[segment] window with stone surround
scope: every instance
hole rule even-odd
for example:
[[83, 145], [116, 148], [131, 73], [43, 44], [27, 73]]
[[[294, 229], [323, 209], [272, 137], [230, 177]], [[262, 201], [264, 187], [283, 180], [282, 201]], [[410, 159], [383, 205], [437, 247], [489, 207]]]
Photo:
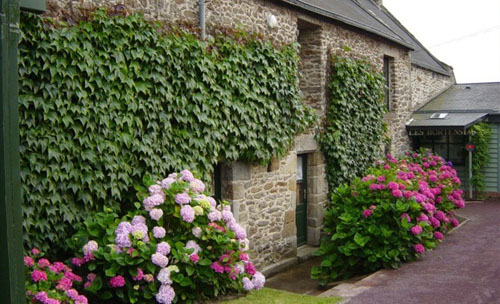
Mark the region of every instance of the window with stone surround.
[[385, 55], [383, 59], [383, 71], [385, 79], [385, 104], [388, 112], [392, 111], [393, 110], [392, 105], [392, 86], [394, 74], [394, 58], [393, 58], [389, 56]]

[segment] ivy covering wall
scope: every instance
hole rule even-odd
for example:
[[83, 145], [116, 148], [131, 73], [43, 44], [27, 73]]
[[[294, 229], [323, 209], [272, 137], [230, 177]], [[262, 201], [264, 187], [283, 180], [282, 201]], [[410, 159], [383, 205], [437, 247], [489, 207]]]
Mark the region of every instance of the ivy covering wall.
[[479, 123], [471, 127], [473, 131], [472, 139], [472, 143], [475, 145], [475, 149], [473, 153], [472, 170], [473, 171], [472, 178], [472, 185], [474, 189], [476, 196], [481, 197], [484, 190], [486, 186], [485, 183], [484, 169], [488, 163], [490, 159], [489, 150], [489, 142], [491, 138], [492, 132], [488, 123]]
[[64, 247], [65, 241], [81, 223], [84, 217], [104, 208], [115, 210], [131, 208], [120, 203], [133, 200], [134, 187], [147, 172], [156, 178], [187, 167], [209, 177], [213, 165], [220, 160], [230, 161], [241, 159], [266, 163], [274, 157], [285, 155], [295, 134], [302, 131], [314, 118], [312, 111], [302, 105], [298, 86], [297, 47], [293, 45], [276, 48], [269, 43], [240, 36], [218, 36], [205, 43], [190, 33], [162, 34], [161, 25], [147, 23], [141, 15], [111, 16], [99, 9], [89, 20], [70, 26], [29, 14], [22, 15], [19, 72], [20, 95], [22, 180], [25, 243], [27, 247], [56, 250]]
[[383, 151], [382, 147], [385, 139], [386, 125], [384, 121], [385, 106], [384, 101], [384, 76], [375, 70], [367, 60], [344, 57], [337, 55], [332, 55], [332, 72], [329, 84], [331, 98], [328, 106], [325, 127], [319, 138], [319, 142], [327, 163], [327, 179], [330, 191], [344, 183], [348, 183], [353, 179], [360, 176], [379, 159]]

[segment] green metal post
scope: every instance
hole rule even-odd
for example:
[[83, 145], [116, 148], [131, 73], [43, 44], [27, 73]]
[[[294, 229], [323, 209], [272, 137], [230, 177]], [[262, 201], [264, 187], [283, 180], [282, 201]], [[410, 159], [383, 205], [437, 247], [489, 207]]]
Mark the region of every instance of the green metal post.
[[0, 96], [1, 104], [0, 111], [1, 127], [0, 150], [0, 265], [0, 291], [2, 303], [26, 303], [24, 285], [22, 216], [20, 186], [19, 126], [18, 95], [17, 47], [19, 36], [19, 0], [0, 0], [1, 39], [0, 44]]

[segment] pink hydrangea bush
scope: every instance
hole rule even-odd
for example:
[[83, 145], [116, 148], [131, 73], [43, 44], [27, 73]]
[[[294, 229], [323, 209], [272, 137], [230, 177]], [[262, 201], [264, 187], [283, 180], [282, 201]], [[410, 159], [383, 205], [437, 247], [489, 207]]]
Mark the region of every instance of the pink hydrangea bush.
[[388, 154], [386, 161], [380, 161], [364, 177], [356, 179], [349, 185], [343, 185], [333, 191], [331, 203], [326, 210], [324, 230], [326, 234], [316, 255], [323, 256], [323, 261], [320, 266], [312, 269], [312, 277], [319, 280], [321, 284], [382, 268], [397, 268], [402, 262], [417, 258], [427, 250], [431, 250], [442, 240], [447, 231], [458, 225], [454, 210], [465, 207], [463, 191], [459, 189], [460, 181], [455, 170], [442, 157], [433, 155], [426, 150], [419, 153], [408, 153], [406, 157], [396, 159]]
[[74, 273], [71, 268], [61, 262], [55, 262], [51, 263], [48, 259], [44, 258], [42, 253], [37, 248], [31, 249], [28, 255], [24, 256], [25, 273], [26, 283], [25, 282], [27, 302], [32, 303], [55, 304], [65, 304], [69, 303], [82, 304], [87, 304], [89, 300], [83, 295], [79, 294], [75, 288], [82, 282], [82, 278]]
[[258, 272], [248, 257], [248, 241], [245, 229], [236, 222], [229, 205], [224, 202], [218, 203], [211, 197], [206, 195], [204, 183], [187, 170], [175, 173], [155, 183], [149, 182], [140, 195], [142, 203], [136, 203], [137, 211], [130, 213], [122, 218], [110, 211], [87, 220], [85, 224], [87, 229], [78, 233], [72, 239], [73, 248], [81, 253], [71, 261], [87, 279], [84, 283], [86, 292], [96, 301], [115, 300], [130, 303], [159, 303], [163, 304], [192, 302], [214, 298], [222, 294], [242, 292], [262, 288], [265, 282], [264, 276]]

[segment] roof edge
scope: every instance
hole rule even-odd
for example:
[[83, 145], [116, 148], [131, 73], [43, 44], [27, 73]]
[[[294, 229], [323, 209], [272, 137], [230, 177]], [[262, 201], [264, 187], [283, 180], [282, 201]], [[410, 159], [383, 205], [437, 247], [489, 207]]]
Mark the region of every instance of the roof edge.
[[335, 20], [339, 21], [343, 23], [365, 31], [375, 35], [386, 39], [392, 42], [402, 46], [410, 50], [414, 50], [413, 46], [403, 40], [396, 39], [387, 35], [378, 32], [370, 27], [361, 24], [355, 21], [345, 17], [328, 11], [323, 9], [303, 2], [299, 0], [280, 0], [280, 2], [285, 3], [304, 10], [310, 12]]
[[[414, 36], [397, 18], [384, 6], [383, 7], [382, 5], [381, 10], [387, 14], [389, 18], [390, 18], [397, 24], [401, 27], [401, 29], [405, 31], [409, 36], [413, 38], [416, 43], [426, 52], [430, 55], [429, 56], [435, 60], [437, 64], [441, 66], [444, 70], [448, 71], [448, 69], [443, 65], [445, 65], [449, 67], [452, 67], [447, 64], [442, 62], [438, 59]], [[439, 71], [435, 71], [437, 70], [433, 68], [431, 70], [439, 73]], [[449, 76], [454, 75], [451, 71]]]

